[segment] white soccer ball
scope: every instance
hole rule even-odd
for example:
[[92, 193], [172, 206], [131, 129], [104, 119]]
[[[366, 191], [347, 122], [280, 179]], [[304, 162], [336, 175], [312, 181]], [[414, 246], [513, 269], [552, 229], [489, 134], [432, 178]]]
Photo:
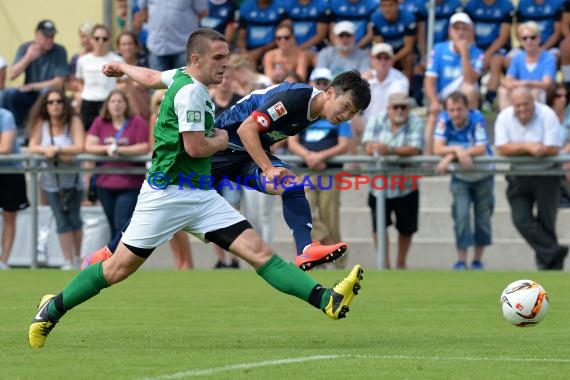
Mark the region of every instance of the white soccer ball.
[[545, 290], [539, 283], [526, 279], [513, 282], [506, 287], [503, 291], [500, 298], [500, 303], [503, 315], [508, 322], [518, 327], [530, 327], [539, 323], [544, 317], [548, 310], [549, 304], [547, 294]]

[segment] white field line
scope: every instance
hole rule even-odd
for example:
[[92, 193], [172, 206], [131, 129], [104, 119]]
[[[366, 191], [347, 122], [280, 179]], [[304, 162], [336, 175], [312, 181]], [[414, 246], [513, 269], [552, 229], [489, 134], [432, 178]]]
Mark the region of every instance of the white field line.
[[164, 380], [186, 378], [200, 376], [207, 376], [230, 371], [274, 366], [291, 364], [312, 361], [328, 360], [342, 358], [349, 358], [373, 360], [404, 360], [447, 361], [486, 362], [524, 362], [555, 363], [570, 364], [570, 359], [558, 358], [514, 358], [506, 356], [492, 357], [456, 357], [434, 356], [384, 355], [322, 355], [294, 358], [290, 358], [237, 364], [218, 367], [191, 370], [141, 379], [142, 380]]

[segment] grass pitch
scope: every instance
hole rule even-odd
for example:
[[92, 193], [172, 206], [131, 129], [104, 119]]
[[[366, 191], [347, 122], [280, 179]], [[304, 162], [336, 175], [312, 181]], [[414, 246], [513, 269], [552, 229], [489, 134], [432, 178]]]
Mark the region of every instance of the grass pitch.
[[[75, 274], [56, 270], [12, 270], [0, 272], [0, 379], [167, 379], [200, 378], [225, 379], [457, 379], [568, 379], [570, 372], [570, 300], [567, 273], [442, 272], [410, 271], [384, 272], [365, 270], [361, 291], [345, 320], [331, 321], [321, 312], [294, 298], [282, 295], [268, 286], [251, 270], [181, 272], [144, 270], [68, 313], [53, 331], [43, 349], [33, 350], [27, 346], [27, 329], [41, 295], [61, 290]], [[543, 323], [531, 328], [515, 328], [506, 323], [498, 308], [498, 296], [508, 283], [521, 278], [535, 279], [546, 288], [550, 299], [550, 309]], [[318, 270], [311, 274], [324, 284], [329, 285], [349, 272]]]

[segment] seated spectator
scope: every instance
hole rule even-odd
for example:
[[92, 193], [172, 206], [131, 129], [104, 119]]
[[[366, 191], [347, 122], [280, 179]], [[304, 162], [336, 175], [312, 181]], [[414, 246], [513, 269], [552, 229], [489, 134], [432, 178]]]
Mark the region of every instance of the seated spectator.
[[355, 69], [361, 72], [369, 71], [370, 67], [370, 62], [369, 57], [366, 51], [357, 47], [355, 43], [355, 35], [356, 27], [351, 21], [343, 21], [336, 24], [333, 29], [333, 37], [332, 41], [333, 45], [325, 48], [320, 51], [317, 56], [317, 62], [316, 67], [325, 67], [329, 69], [334, 76], [344, 71]]
[[538, 24], [532, 21], [517, 26], [517, 36], [522, 45], [523, 50], [514, 55], [508, 68], [498, 93], [499, 97], [499, 107], [501, 110], [510, 105], [510, 94], [515, 88], [524, 87], [530, 90], [535, 100], [545, 103], [546, 92], [554, 82], [556, 74], [556, 58], [549, 52], [539, 46], [540, 30]]
[[[288, 138], [288, 147], [291, 152], [303, 158], [304, 162], [301, 166], [309, 169], [309, 176], [312, 186], [305, 187], [305, 193], [311, 209], [313, 228], [311, 232], [313, 239], [325, 245], [329, 245], [342, 240], [340, 230], [340, 190], [337, 186], [338, 182], [334, 175], [325, 175], [323, 171], [330, 168], [342, 168], [342, 164], [326, 162], [331, 158], [347, 152], [352, 133], [350, 123], [344, 122], [335, 125], [326, 120], [322, 119], [317, 121], [299, 134]], [[324, 92], [329, 86], [332, 80], [332, 75], [328, 69], [322, 68], [313, 71], [309, 84]], [[345, 255], [335, 261], [336, 268], [345, 268], [347, 260]]]
[[[539, 270], [562, 270], [569, 246], [559, 244], [556, 232], [556, 217], [559, 203], [560, 175], [550, 175], [526, 176], [522, 175], [507, 175], [507, 198], [511, 207], [511, 218], [518, 231], [535, 252], [536, 263]], [[499, 113], [495, 125], [495, 144], [497, 153], [503, 156], [514, 156], [529, 155], [535, 157], [545, 157], [557, 155], [562, 145], [559, 121], [554, 111], [544, 104], [536, 102], [530, 90], [525, 87], [516, 87], [511, 92], [510, 106]], [[518, 169], [538, 171], [550, 168], [554, 164], [546, 163], [512, 165], [513, 169]]]
[[256, 68], [262, 62], [263, 56], [266, 52], [276, 47], [274, 36], [276, 31], [276, 27], [285, 17], [280, 1], [276, 0], [244, 0], [239, 9], [239, 24], [238, 35], [236, 43], [240, 53], [249, 55]]
[[[27, 198], [26, 181], [25, 174], [23, 173], [0, 173], [0, 208], [2, 208], [2, 223], [0, 265], [0, 270], [9, 268], [8, 263], [12, 249], [16, 230], [16, 222], [17, 212], [25, 209], [29, 207], [29, 203]], [[6, 109], [0, 108], [0, 154], [4, 155], [9, 154], [16, 154], [20, 153], [20, 148], [16, 138], [16, 127], [13, 115]], [[5, 169], [10, 168], [22, 168], [23, 164], [19, 161], [1, 161], [0, 166]]]
[[483, 52], [472, 44], [473, 36], [473, 23], [467, 14], [460, 12], [454, 14], [450, 19], [449, 35], [450, 40], [435, 45], [431, 53], [431, 58], [425, 74], [424, 85], [424, 91], [429, 103], [428, 116], [426, 123], [425, 149], [424, 154], [432, 154], [434, 129], [437, 117], [442, 110], [442, 103], [450, 93], [459, 90], [468, 96], [470, 108], [478, 108], [479, 98], [477, 83], [482, 71], [483, 63]]
[[229, 63], [229, 67], [233, 70], [235, 80], [232, 81], [232, 91], [242, 97], [250, 94], [252, 91], [270, 86], [272, 82], [270, 78], [258, 72], [250, 57], [245, 54], [238, 54], [236, 55], [231, 55]]
[[71, 103], [65, 96], [62, 90], [55, 90], [51, 89], [41, 95], [30, 112], [29, 124], [30, 128], [29, 139], [29, 152], [45, 156], [46, 161], [42, 162], [42, 167], [75, 169], [78, 171], [62, 173], [43, 171], [40, 179], [42, 188], [45, 193], [47, 200], [56, 222], [56, 228], [60, 245], [65, 261], [61, 269], [66, 270], [73, 269], [79, 265], [83, 232], [82, 228], [83, 224], [80, 213], [84, 185], [82, 177], [79, 173], [79, 164], [74, 161], [74, 156], [84, 152], [85, 131], [79, 116], [74, 116]]
[[[415, 101], [405, 93], [401, 92], [394, 92], [388, 98], [388, 107], [386, 113], [374, 115], [368, 120], [362, 140], [364, 144], [366, 154], [373, 156], [396, 155], [404, 157], [421, 154], [424, 131], [422, 119], [409, 112]], [[398, 232], [398, 251], [396, 265], [396, 269], [406, 269], [406, 258], [412, 241], [412, 237], [418, 227], [419, 191], [415, 189], [409, 178], [402, 186], [396, 186], [385, 189], [383, 194], [386, 199], [385, 211], [386, 229], [386, 254], [385, 259], [386, 269], [390, 268], [388, 227], [393, 224], [392, 213], [396, 215], [396, 228]], [[378, 190], [371, 189], [368, 200], [372, 213], [373, 238], [376, 248], [378, 244], [377, 234], [376, 199], [379, 195]]]
[[469, 0], [465, 7], [465, 12], [470, 16], [474, 23], [475, 37], [475, 45], [484, 51], [483, 60], [485, 71], [489, 71], [489, 79], [486, 85], [487, 89], [485, 97], [485, 109], [491, 109], [497, 94], [497, 91], [503, 72], [508, 66], [507, 52], [511, 49], [511, 30], [514, 14], [514, 8], [511, 0]]
[[[86, 139], [85, 148], [87, 153], [112, 157], [143, 155], [149, 153], [149, 123], [138, 115], [133, 115], [125, 93], [120, 90], [112, 90], [104, 102], [100, 116], [96, 118], [88, 132]], [[110, 226], [112, 236], [117, 236], [130, 219], [135, 207], [140, 188], [145, 178], [145, 174], [110, 174], [102, 173], [97, 175], [96, 181], [97, 193]], [[103, 168], [119, 168], [144, 167], [144, 164], [121, 161], [112, 161], [99, 164]]]
[[330, 12], [327, 0], [286, 0], [283, 4], [286, 17], [291, 21], [294, 35], [297, 43], [300, 48], [308, 52], [315, 53], [325, 47], [325, 40], [327, 37], [329, 29], [329, 22]]
[[73, 99], [72, 103], [75, 111], [79, 115], [81, 104], [81, 82], [76, 78], [77, 62], [81, 56], [82, 56], [93, 51], [93, 48], [91, 36], [95, 24], [91, 22], [84, 22], [80, 24], [79, 33], [80, 51], [72, 56], [69, 65], [69, 76], [66, 82], [66, 90], [73, 92]]
[[40, 93], [52, 88], [57, 89], [62, 88], [68, 75], [67, 53], [64, 47], [54, 42], [55, 35], [57, 31], [53, 22], [49, 20], [42, 20], [36, 27], [34, 40], [24, 43], [18, 48], [14, 62], [9, 71], [9, 80], [14, 80], [24, 73], [24, 84], [18, 87], [6, 89], [3, 96], [4, 106], [13, 113], [20, 134], [24, 129], [26, 118], [30, 109], [39, 97]]
[[[370, 44], [372, 37], [372, 32], [368, 27], [370, 16], [378, 9], [378, 0], [329, 0], [329, 7], [331, 23], [329, 30], [334, 32], [336, 25], [346, 21], [351, 22], [354, 26], [354, 43], [357, 48], [366, 48]], [[334, 39], [334, 35], [329, 35], [330, 40]], [[335, 76], [335, 71], [331, 70]]]
[[[561, 126], [562, 148], [560, 151], [561, 154], [566, 154], [570, 153], [570, 119], [569, 94], [568, 89], [563, 83], [555, 83], [555, 85], [547, 92], [546, 103], [553, 109], [557, 116]], [[563, 167], [566, 171], [561, 184], [560, 207], [570, 207], [570, 163], [564, 163]]]
[[[475, 246], [473, 259], [469, 268], [476, 270], [483, 270], [482, 258], [485, 246], [491, 245], [491, 217], [494, 205], [493, 182], [493, 175], [476, 173], [458, 173], [452, 175], [450, 187], [453, 198], [452, 211], [458, 261], [454, 264], [453, 269], [458, 270], [467, 269], [467, 252], [470, 246]], [[445, 110], [440, 114], [435, 131], [434, 153], [443, 157], [436, 167], [436, 172], [445, 173], [450, 163], [456, 160], [462, 169], [470, 169], [474, 168], [473, 157], [491, 154], [486, 129], [486, 122], [484, 116], [477, 110], [469, 109], [467, 97], [460, 92], [452, 92], [445, 101]], [[473, 212], [474, 228], [471, 227], [471, 205], [473, 205]]]
[[534, 22], [538, 25], [539, 45], [543, 50], [552, 50], [551, 54], [557, 54], [561, 36], [561, 20], [564, 0], [518, 0], [515, 15], [515, 19], [519, 25], [529, 22]]
[[410, 81], [412, 77], [414, 55], [414, 47], [416, 43], [416, 21], [415, 16], [404, 9], [400, 9], [398, 0], [381, 0], [379, 9], [370, 17], [370, 21], [373, 31], [373, 39], [375, 43], [386, 43], [393, 47], [394, 53], [392, 58], [394, 66], [403, 72]]
[[296, 72], [301, 79], [301, 82], [305, 82], [307, 78], [307, 73], [309, 64], [307, 52], [298, 47], [294, 37], [292, 27], [288, 23], [283, 23], [277, 26], [275, 33], [275, 40], [277, 48], [267, 51], [263, 58], [263, 73], [270, 78], [274, 84], [282, 83], [287, 72]]
[[238, 16], [235, 1], [231, 0], [208, 0], [209, 6], [208, 14], [200, 20], [200, 27], [212, 28], [225, 36], [226, 39], [230, 44], [234, 41], [237, 30], [237, 20]]
[[[142, 117], [143, 119], [148, 120], [150, 116], [150, 110], [149, 108], [151, 96], [150, 92], [146, 87], [142, 86], [137, 82], [128, 77], [117, 84], [117, 87], [123, 90], [126, 94], [132, 107], [133, 113]], [[136, 66], [148, 67], [148, 62], [145, 55], [141, 52], [141, 48], [138, 39], [134, 33], [127, 31], [123, 31], [118, 36], [116, 40], [117, 48], [119, 54], [126, 63]]]

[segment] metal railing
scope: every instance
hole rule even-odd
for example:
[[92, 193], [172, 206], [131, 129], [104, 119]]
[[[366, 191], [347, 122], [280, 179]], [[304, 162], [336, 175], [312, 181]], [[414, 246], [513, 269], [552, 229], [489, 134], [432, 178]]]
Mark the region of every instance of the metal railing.
[[[90, 167], [79, 166], [65, 168], [41, 165], [48, 160], [43, 156], [23, 153], [11, 155], [0, 155], [0, 173], [26, 173], [29, 177], [29, 189], [32, 220], [30, 228], [32, 247], [30, 254], [32, 269], [37, 267], [37, 251], [36, 253], [38, 230], [39, 182], [38, 175], [42, 172], [55, 172], [62, 173], [79, 171], [84, 172], [124, 174], [143, 174], [147, 172], [147, 168], [141, 167], [118, 168]], [[332, 174], [343, 172], [353, 176], [364, 175], [372, 176], [409, 175], [436, 176], [434, 168], [442, 158], [438, 156], [416, 156], [408, 157], [388, 156], [374, 157], [359, 155], [343, 155], [331, 158], [330, 163], [351, 163], [362, 164], [356, 169], [329, 169], [319, 173], [326, 174]], [[477, 173], [523, 175], [562, 175], [570, 170], [561, 168], [563, 163], [570, 163], [570, 154], [562, 154], [555, 156], [540, 158], [527, 156], [513, 157], [491, 156], [475, 157], [473, 161], [477, 168], [470, 170], [463, 170], [457, 165], [452, 163], [448, 168], [447, 174], [460, 173]], [[384, 210], [385, 204], [385, 190], [380, 189], [376, 198], [377, 206], [377, 231], [378, 243], [377, 256], [378, 268], [384, 269], [385, 237], [385, 214], [379, 210]], [[118, 162], [145, 163], [151, 160], [151, 155], [110, 157], [87, 154], [81, 154], [74, 157], [74, 162]], [[300, 164], [304, 161], [297, 155], [279, 155], [281, 159], [292, 164]], [[2, 163], [16, 161], [24, 163], [21, 167], [11, 166], [2, 166]], [[532, 164], [536, 168], [520, 168], [520, 166]], [[298, 172], [309, 171], [305, 168], [299, 168]], [[512, 163], [519, 167], [511, 168]]]

